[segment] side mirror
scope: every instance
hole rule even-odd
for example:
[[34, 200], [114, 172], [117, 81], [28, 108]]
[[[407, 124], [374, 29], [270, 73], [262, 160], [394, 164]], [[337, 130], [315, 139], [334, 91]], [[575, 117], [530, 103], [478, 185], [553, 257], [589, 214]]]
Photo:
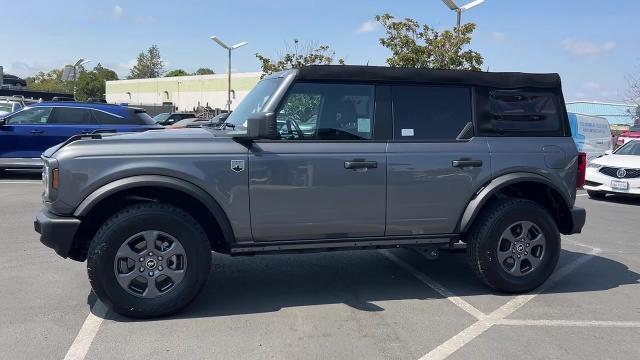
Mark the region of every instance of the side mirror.
[[263, 113], [265, 112], [253, 114], [250, 118], [247, 119], [247, 132], [239, 137], [249, 140], [262, 139], [279, 139], [279, 134], [277, 130], [276, 115], [272, 112]]
[[2, 126], [6, 125], [7, 119], [5, 118], [0, 118], [0, 126]]
[[614, 152], [611, 150], [606, 150], [604, 154], [606, 155], [610, 155]]

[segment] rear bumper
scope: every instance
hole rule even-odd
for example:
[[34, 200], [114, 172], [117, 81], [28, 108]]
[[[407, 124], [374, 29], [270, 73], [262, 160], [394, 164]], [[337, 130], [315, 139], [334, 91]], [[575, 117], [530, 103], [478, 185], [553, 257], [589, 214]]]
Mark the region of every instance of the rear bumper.
[[572, 228], [569, 233], [565, 234], [568, 235], [580, 233], [585, 223], [586, 219], [586, 211], [584, 208], [574, 207], [570, 209], [570, 213], [572, 220]]
[[40, 234], [40, 241], [46, 246], [54, 250], [59, 255], [65, 258], [68, 256], [70, 250], [76, 233], [81, 223], [79, 219], [72, 217], [64, 217], [53, 214], [48, 211], [43, 209], [38, 213], [34, 222], [35, 231]]
[[39, 169], [43, 167], [43, 161], [39, 158], [0, 158], [0, 169]]

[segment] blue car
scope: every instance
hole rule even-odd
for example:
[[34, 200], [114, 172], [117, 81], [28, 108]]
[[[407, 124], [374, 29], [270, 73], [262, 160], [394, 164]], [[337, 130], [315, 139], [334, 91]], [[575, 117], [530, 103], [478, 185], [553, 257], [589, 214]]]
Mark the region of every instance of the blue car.
[[89, 134], [95, 132], [137, 132], [152, 129], [161, 129], [143, 109], [116, 105], [73, 102], [50, 102], [34, 104], [0, 118], [0, 170], [8, 168], [14, 169], [35, 168], [43, 167], [40, 158], [43, 151], [50, 147], [65, 141], [71, 136], [81, 134]]

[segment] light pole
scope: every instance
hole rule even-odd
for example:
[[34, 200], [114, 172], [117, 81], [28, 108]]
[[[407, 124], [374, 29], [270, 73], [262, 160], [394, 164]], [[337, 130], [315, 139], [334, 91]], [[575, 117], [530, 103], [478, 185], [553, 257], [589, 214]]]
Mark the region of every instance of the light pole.
[[209, 37], [215, 42], [228, 51], [228, 93], [227, 108], [230, 113], [231, 109], [231, 62], [232, 50], [239, 48], [248, 44], [248, 42], [241, 42], [231, 46], [226, 45], [221, 39], [216, 36]]
[[73, 66], [74, 79], [73, 88], [73, 92], [74, 100], [76, 100], [77, 82], [77, 71], [78, 67], [79, 67], [90, 62], [92, 60], [86, 60], [83, 58], [79, 58]]
[[458, 6], [454, 0], [442, 0], [449, 8], [457, 13], [457, 24], [456, 29], [459, 34], [461, 23], [461, 17], [462, 13], [467, 11], [475, 7], [480, 5], [486, 1], [484, 0], [479, 0], [473, 1], [463, 6]]

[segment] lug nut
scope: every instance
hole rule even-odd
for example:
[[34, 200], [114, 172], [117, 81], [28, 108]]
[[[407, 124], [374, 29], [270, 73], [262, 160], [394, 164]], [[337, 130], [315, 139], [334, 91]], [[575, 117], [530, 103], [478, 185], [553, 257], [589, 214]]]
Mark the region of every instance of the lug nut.
[[152, 271], [148, 273], [149, 276], [153, 276], [154, 275], [154, 271], [153, 273]]
[[144, 260], [144, 257], [140, 257], [139, 260], [141, 262], [145, 261]]
[[524, 251], [526, 252], [523, 254], [528, 255], [528, 252]]
[[158, 256], [158, 260], [162, 261], [163, 260], [162, 256]]
[[144, 272], [144, 268], [142, 267], [140, 267], [139, 271], [142, 272]]
[[531, 245], [528, 243], [527, 242], [526, 247], [529, 247]]
[[521, 258], [521, 254], [520, 256], [518, 253], [517, 258]]
[[163, 270], [163, 266], [159, 266], [158, 270], [159, 269], [161, 272]]
[[151, 252], [149, 252], [148, 255], [151, 256], [154, 254]]

